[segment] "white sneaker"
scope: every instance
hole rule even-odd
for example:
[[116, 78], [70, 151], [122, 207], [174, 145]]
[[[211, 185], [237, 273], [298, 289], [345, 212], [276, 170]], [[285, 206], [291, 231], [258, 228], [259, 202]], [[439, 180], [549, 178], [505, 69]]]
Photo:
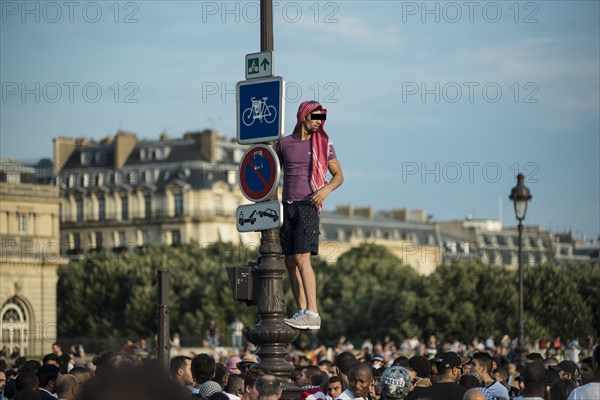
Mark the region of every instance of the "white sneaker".
[[288, 326], [290, 322], [298, 321], [296, 320], [300, 319], [304, 314], [304, 310], [298, 310], [292, 317], [284, 319], [284, 322], [288, 324]]
[[302, 330], [320, 330], [321, 320], [320, 315], [316, 314], [310, 315], [304, 312], [299, 318], [293, 318], [297, 315], [289, 319], [284, 319], [285, 323], [294, 328]]

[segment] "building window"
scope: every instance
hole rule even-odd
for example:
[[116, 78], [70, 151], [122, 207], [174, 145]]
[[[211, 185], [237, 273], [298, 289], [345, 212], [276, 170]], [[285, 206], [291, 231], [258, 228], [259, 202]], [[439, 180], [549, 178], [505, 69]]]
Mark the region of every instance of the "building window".
[[83, 222], [83, 216], [84, 212], [83, 199], [77, 199], [76, 204], [76, 221], [79, 222]]
[[74, 233], [73, 236], [73, 247], [76, 251], [77, 250], [81, 248], [81, 244], [80, 233]]
[[146, 219], [151, 219], [152, 217], [152, 197], [149, 193], [144, 196], [145, 214]]
[[138, 182], [138, 175], [137, 171], [134, 170], [129, 172], [129, 183], [132, 184], [137, 184]]
[[124, 231], [120, 231], [118, 235], [119, 235], [118, 246], [121, 247], [125, 247], [126, 245], [126, 236]]
[[73, 174], [69, 175], [68, 180], [68, 187], [71, 188], [73, 187], [75, 182], [75, 178]]
[[20, 173], [16, 172], [7, 172], [6, 175], [6, 182], [9, 184], [17, 184], [21, 183], [20, 177], [21, 177]]
[[175, 205], [175, 216], [182, 216], [183, 214], [183, 195], [182, 193], [178, 193], [174, 195]]
[[145, 170], [143, 174], [144, 178], [144, 182], [147, 183], [152, 183], [153, 179], [153, 174], [151, 170]]
[[103, 152], [96, 152], [95, 155], [95, 163], [98, 164], [102, 164], [105, 162], [106, 158], [106, 154]]
[[105, 204], [105, 199], [103, 196], [98, 199], [98, 217], [99, 221], [103, 221], [106, 219]]
[[18, 218], [19, 233], [26, 233], [26, 215], [19, 215]]
[[82, 176], [82, 186], [86, 188], [89, 186], [90, 186], [90, 175], [88, 173], [84, 173]]
[[92, 154], [89, 152], [82, 152], [81, 155], [81, 164], [85, 166], [90, 164], [92, 160]]
[[125, 196], [121, 197], [121, 218], [122, 220], [126, 220], [129, 218], [128, 207], [128, 197], [127, 195], [123, 195]]
[[103, 236], [101, 232], [96, 232], [95, 235], [96, 248], [99, 249], [103, 248]]
[[143, 230], [142, 233], [142, 243], [143, 245], [147, 245], [150, 244], [149, 232], [147, 230]]
[[181, 243], [181, 235], [180, 230], [173, 230], [171, 231], [172, 239], [172, 245], [180, 245]]

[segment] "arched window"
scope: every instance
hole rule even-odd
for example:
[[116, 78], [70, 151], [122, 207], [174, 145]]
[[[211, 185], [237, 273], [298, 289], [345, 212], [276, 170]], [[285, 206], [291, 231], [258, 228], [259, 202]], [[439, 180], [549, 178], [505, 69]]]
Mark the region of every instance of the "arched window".
[[0, 311], [0, 347], [7, 346], [11, 351], [17, 346], [21, 356], [26, 355], [28, 350], [29, 318], [26, 308], [18, 298], [14, 297], [5, 302]]

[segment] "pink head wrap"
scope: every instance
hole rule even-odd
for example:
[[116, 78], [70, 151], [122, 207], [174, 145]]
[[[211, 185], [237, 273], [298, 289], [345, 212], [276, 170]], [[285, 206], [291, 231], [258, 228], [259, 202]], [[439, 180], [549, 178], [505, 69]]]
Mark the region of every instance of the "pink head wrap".
[[[325, 121], [324, 120], [311, 139], [312, 155], [311, 187], [314, 192], [326, 185], [326, 176], [328, 169], [328, 160], [330, 153], [331, 142], [324, 129]], [[294, 129], [294, 133], [300, 128], [302, 121], [316, 109], [318, 108], [322, 110], [324, 114], [327, 114], [327, 110], [321, 106], [317, 101], [304, 101], [299, 106], [297, 114], [297, 123]], [[320, 212], [322, 206], [318, 207]]]

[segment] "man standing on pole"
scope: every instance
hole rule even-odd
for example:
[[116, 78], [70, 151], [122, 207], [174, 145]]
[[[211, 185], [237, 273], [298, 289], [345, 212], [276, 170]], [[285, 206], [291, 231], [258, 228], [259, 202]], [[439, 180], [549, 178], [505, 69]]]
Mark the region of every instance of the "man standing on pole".
[[[293, 293], [298, 307], [298, 312], [284, 322], [297, 329], [320, 330], [321, 319], [318, 313], [316, 295], [316, 281], [310, 257], [318, 254], [319, 224], [319, 215], [324, 201], [330, 193], [341, 185], [344, 180], [341, 167], [337, 159], [333, 145], [324, 129], [327, 112], [317, 101], [306, 101], [300, 104], [297, 114], [297, 123], [292, 134], [283, 138], [277, 142], [276, 148], [284, 173], [283, 197], [284, 213], [283, 225], [280, 231], [280, 239]], [[332, 174], [330, 182], [326, 181], [327, 170]]]

